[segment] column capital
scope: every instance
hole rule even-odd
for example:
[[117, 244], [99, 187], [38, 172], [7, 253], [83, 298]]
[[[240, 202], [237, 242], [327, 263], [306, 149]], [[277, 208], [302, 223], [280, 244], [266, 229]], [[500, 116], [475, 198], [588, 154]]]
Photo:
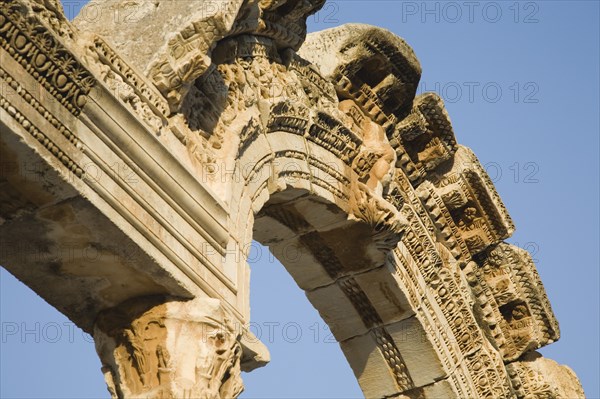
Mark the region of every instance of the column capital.
[[98, 318], [94, 330], [96, 348], [103, 365], [102, 369], [112, 398], [138, 397], [151, 398], [199, 398], [212, 399], [237, 397], [244, 389], [240, 374], [241, 370], [243, 328], [223, 306], [219, 300], [210, 298], [198, 298], [188, 301], [183, 301], [157, 296], [134, 299], [101, 313]]

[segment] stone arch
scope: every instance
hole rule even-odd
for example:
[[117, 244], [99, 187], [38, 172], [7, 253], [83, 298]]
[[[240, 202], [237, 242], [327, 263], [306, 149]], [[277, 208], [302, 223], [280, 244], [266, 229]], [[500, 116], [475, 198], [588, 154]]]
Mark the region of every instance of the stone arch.
[[[268, 246], [288, 271], [329, 326], [351, 366], [366, 397], [382, 397], [405, 393], [412, 398], [424, 393], [433, 397], [450, 396], [457, 391], [466, 396], [486, 394], [491, 397], [507, 394], [510, 389], [507, 382], [498, 386], [505, 377], [502, 361], [485, 339], [472, 312], [468, 298], [452, 299], [459, 291], [460, 266], [446, 248], [429, 237], [425, 227], [411, 206], [403, 207], [402, 228], [388, 234], [385, 241], [378, 240], [382, 232], [381, 227], [353, 215], [350, 197], [350, 179], [356, 179], [351, 168], [340, 164], [339, 159], [319, 145], [309, 143], [294, 133], [274, 131], [247, 147], [249, 153], [255, 145], [263, 150], [257, 162], [260, 168], [270, 168], [264, 178], [247, 185], [249, 192], [240, 198], [247, 198], [252, 235], [244, 234]], [[311, 154], [320, 151], [321, 161], [328, 160], [347, 172], [347, 176], [311, 167]], [[283, 140], [289, 148], [305, 148], [303, 160], [284, 151], [273, 151], [272, 141]], [[471, 383], [473, 367], [478, 369], [480, 379], [492, 380], [496, 386]], [[337, 182], [339, 190], [328, 189], [314, 182], [315, 178]], [[461, 357], [462, 351], [478, 353], [471, 360], [484, 363], [469, 365]], [[454, 314], [444, 309], [447, 300], [455, 304]], [[451, 317], [450, 329], [446, 330], [446, 315]], [[435, 284], [426, 283], [434, 275]], [[446, 370], [455, 370], [451, 376]]]
[[[332, 81], [337, 92], [329, 107], [309, 99], [271, 98], [268, 110], [242, 127], [235, 160], [237, 182], [232, 182], [230, 214], [242, 246], [253, 238], [268, 245], [329, 325], [350, 364], [366, 397], [511, 397], [517, 384], [526, 384], [519, 373], [527, 374], [527, 364], [511, 363], [522, 355], [558, 338], [551, 309], [531, 302], [522, 309], [538, 309], [537, 317], [527, 310], [518, 315], [528, 320], [516, 323], [502, 297], [508, 295], [522, 305], [534, 296], [545, 298], [540, 286], [522, 285], [515, 276], [503, 275], [515, 285], [510, 295], [494, 282], [495, 272], [483, 275], [490, 254], [502, 247], [512, 254], [516, 249], [501, 243], [515, 229], [489, 178], [470, 149], [458, 146], [441, 98], [431, 93], [414, 96], [420, 70], [406, 44], [361, 26], [364, 38], [375, 37], [375, 44], [352, 50], [347, 65], [330, 66], [325, 60], [324, 70], [329, 72], [314, 78]], [[308, 47], [340, 54], [349, 49], [337, 30], [309, 40]], [[533, 276], [536, 270], [526, 256], [519, 261], [502, 249], [499, 262]], [[373, 179], [377, 163], [385, 159], [388, 168]], [[369, 65], [376, 65], [372, 82], [363, 80]], [[300, 256], [292, 258], [285, 255], [291, 246]], [[380, 73], [382, 62], [397, 62]], [[306, 92], [311, 83], [301, 80]], [[303, 77], [310, 73], [305, 70], [296, 74]], [[384, 157], [389, 148], [394, 157]]]
[[[381, 284], [386, 284], [385, 267], [387, 252], [378, 247], [376, 227], [352, 216], [350, 200], [350, 167], [320, 145], [307, 142], [304, 137], [293, 133], [278, 130], [266, 134], [249, 145], [246, 151], [255, 155], [257, 168], [269, 168], [268, 174], [255, 170], [246, 177], [252, 182], [246, 185], [248, 192], [242, 195], [240, 208], [252, 206], [250, 219], [255, 223], [249, 226], [253, 231], [251, 237], [268, 246], [274, 255], [280, 260], [320, 313], [340, 343], [367, 333], [373, 328], [380, 334], [379, 342], [386, 340], [393, 346], [393, 341], [383, 328], [384, 322], [367, 297], [355, 275], [360, 275], [359, 281], [368, 287], [379, 279]], [[385, 355], [379, 355], [379, 362], [397, 362], [403, 373], [378, 376], [393, 385], [395, 379], [408, 386], [409, 379], [404, 361], [400, 360], [399, 350], [392, 346], [386, 361]], [[392, 316], [393, 310], [383, 311], [388, 323], [413, 315], [404, 297], [398, 297], [396, 303], [405, 303], [406, 312]], [[359, 356], [352, 359], [354, 368], [361, 368], [368, 359]], [[252, 150], [255, 146], [264, 150], [257, 153]], [[386, 299], [380, 294], [378, 299], [380, 304]], [[402, 295], [399, 291], [388, 295]], [[374, 349], [378, 341], [374, 340], [372, 344]], [[244, 198], [250, 201], [246, 206]], [[241, 163], [246, 159], [242, 154]]]
[[[354, 161], [361, 151], [362, 137], [344, 126], [332, 116], [286, 100], [272, 105], [265, 129], [251, 121], [243, 128], [236, 158], [232, 196], [231, 216], [244, 249], [252, 238], [268, 246], [289, 272], [330, 327], [348, 359], [367, 397], [382, 397], [426, 388], [436, 394], [450, 395], [455, 390], [466, 396], [477, 393], [467, 366], [459, 364], [459, 353], [466, 349], [455, 346], [460, 339], [470, 345], [477, 341], [483, 349], [485, 344], [466, 298], [462, 304], [464, 324], [456, 323], [457, 331], [442, 331], [445, 320], [438, 318], [443, 313], [439, 301], [431, 300], [439, 288], [457, 294], [459, 267], [449, 251], [432, 237], [435, 226], [425, 226], [413, 207], [419, 200], [406, 175], [400, 168], [395, 168], [393, 181], [380, 194], [361, 182]], [[490, 350], [485, 372], [502, 381], [503, 366], [500, 359]], [[445, 281], [438, 282], [433, 291], [427, 286], [424, 267], [431, 276], [441, 272]], [[455, 370], [453, 381], [446, 370]], [[291, 249], [297, 256], [285, 256]], [[394, 189], [411, 193], [398, 194]], [[505, 393], [493, 390], [495, 396]]]
[[[51, 206], [65, 204], [90, 218], [70, 218], [75, 228], [85, 224], [103, 226], [80, 245], [111, 242], [110, 234], [137, 241], [145, 252], [130, 268], [107, 262], [105, 268], [122, 274], [100, 277], [95, 270], [85, 271], [81, 284], [37, 288], [93, 332], [112, 397], [236, 397], [242, 388], [238, 372], [266, 362], [247, 342], [248, 331], [235, 326], [249, 321], [243, 259], [232, 258], [228, 245], [244, 246], [254, 237], [271, 246], [334, 332], [367, 397], [433, 398], [438, 397], [572, 397], [578, 393], [576, 380], [569, 372], [541, 359], [532, 351], [558, 339], [559, 329], [530, 256], [526, 252], [503, 242], [515, 229], [491, 181], [471, 151], [458, 145], [441, 98], [431, 93], [415, 96], [421, 68], [410, 46], [389, 32], [358, 24], [310, 36], [303, 50], [297, 51], [305, 36], [305, 18], [323, 4], [323, 0], [225, 1], [231, 8], [204, 15], [185, 1], [169, 15], [175, 16], [167, 28], [178, 32], [160, 47], [159, 60], [145, 59], [149, 77], [142, 77], [101, 39], [93, 34], [83, 40], [85, 50], [73, 40], [77, 31], [57, 18], [57, 8], [39, 20], [31, 11], [47, 7], [11, 0], [0, 6], [2, 50], [13, 73], [42, 84], [56, 101], [49, 111], [4, 71], [1, 78], [9, 82], [17, 109], [1, 98], [10, 133], [11, 155], [44, 159], [58, 175], [69, 169], [81, 181], [57, 183]], [[21, 223], [12, 233], [26, 236], [27, 225], [40, 227], [36, 208], [22, 188], [11, 191], [2, 218]], [[87, 160], [103, 166], [103, 157], [127, 161], [140, 181], [139, 187], [109, 176], [101, 182], [91, 180], [77, 164]], [[89, 283], [99, 277], [117, 298], [107, 302], [94, 297], [100, 284]], [[60, 289], [92, 298], [87, 312], [67, 307], [78, 301]], [[144, 276], [135, 292], [116, 283], [126, 269], [128, 279]], [[206, 181], [204, 172], [220, 165], [223, 173]], [[46, 79], [64, 71], [65, 62], [75, 69], [62, 79]], [[302, 257], [285, 257], [285, 246], [294, 246]], [[43, 268], [33, 272], [18, 265], [30, 283]], [[160, 1], [145, 6], [149, 16], [156, 15]], [[190, 123], [204, 117], [214, 117], [210, 124]], [[124, 83], [126, 90], [115, 93], [106, 90]], [[64, 263], [49, 268], [56, 276]], [[64, 222], [61, 211], [49, 215]], [[174, 27], [182, 14], [186, 22]]]

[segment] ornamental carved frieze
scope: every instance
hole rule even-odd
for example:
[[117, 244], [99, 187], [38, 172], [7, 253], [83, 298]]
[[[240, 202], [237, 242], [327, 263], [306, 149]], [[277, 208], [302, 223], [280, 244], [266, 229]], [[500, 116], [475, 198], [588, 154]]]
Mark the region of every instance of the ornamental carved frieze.
[[38, 15], [61, 15], [60, 19], [55, 18], [61, 26], [66, 26], [67, 22], [58, 2], [47, 2], [55, 5], [51, 11], [35, 2], [22, 2], [14, 0], [6, 0], [0, 6], [0, 45], [7, 53], [24, 67], [50, 93], [62, 103], [68, 110], [76, 115], [80, 113], [87, 100], [86, 96], [95, 83], [95, 79], [81, 63], [78, 56], [67, 49], [60, 38], [56, 36], [53, 30], [42, 23]]

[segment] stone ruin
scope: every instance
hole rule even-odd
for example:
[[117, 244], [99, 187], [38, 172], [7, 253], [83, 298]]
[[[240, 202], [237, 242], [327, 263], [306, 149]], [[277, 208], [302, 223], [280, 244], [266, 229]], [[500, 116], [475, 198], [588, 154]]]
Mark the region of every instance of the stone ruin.
[[[493, 185], [472, 151], [458, 144], [442, 100], [435, 92], [415, 95], [422, 69], [409, 44], [384, 29], [355, 24], [306, 35], [306, 18], [323, 6], [325, 0], [107, 1], [89, 3], [72, 23], [65, 18], [59, 0], [5, 0], [0, 4], [1, 158], [9, 166], [0, 177], [0, 264], [94, 337], [108, 389], [113, 398], [234, 398], [244, 389], [239, 373], [266, 365], [269, 351], [250, 333], [248, 244], [254, 239], [270, 248], [329, 325], [367, 398], [576, 398], [585, 396], [575, 373], [535, 351], [559, 339], [559, 328], [532, 259], [526, 251], [504, 242], [514, 231], [513, 223]], [[291, 247], [302, 256], [285, 257]]]

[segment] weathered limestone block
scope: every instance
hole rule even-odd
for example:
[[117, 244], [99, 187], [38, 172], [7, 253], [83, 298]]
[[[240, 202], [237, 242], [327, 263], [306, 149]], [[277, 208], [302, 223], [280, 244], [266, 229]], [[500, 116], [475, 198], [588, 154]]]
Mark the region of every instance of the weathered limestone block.
[[406, 371], [406, 367], [397, 349], [390, 344], [392, 338], [385, 332], [385, 339], [380, 331], [379, 342], [374, 332], [339, 343], [361, 387], [366, 398], [380, 398], [390, 396], [413, 388], [413, 383]]
[[413, 103], [413, 107], [409, 115], [398, 123], [393, 131], [389, 134], [391, 143], [397, 154], [396, 166], [402, 168], [411, 181], [418, 182], [425, 178], [429, 172], [433, 171], [441, 164], [451, 159], [456, 152], [458, 148], [449, 116], [439, 95], [432, 93], [426, 93], [416, 97]]
[[[99, 2], [93, 1], [87, 4], [73, 22], [80, 30], [95, 32], [111, 42], [118, 50], [139, 69], [148, 73], [154, 80], [161, 91], [170, 99], [173, 106], [178, 105], [183, 94], [177, 91], [184, 85], [189, 85], [211, 65], [210, 53], [216, 42], [224, 37], [231, 29], [242, 4], [242, 0], [231, 0], [216, 2], [195, 2], [191, 1], [157, 2], [144, 1], [126, 2], [117, 0]], [[187, 92], [185, 87], [182, 92]]]
[[[285, 203], [267, 204], [256, 218], [260, 221], [257, 227], [264, 226], [268, 229], [263, 218], [274, 219], [278, 225], [285, 226], [297, 236], [287, 236], [294, 239], [294, 243], [301, 245], [320, 263], [331, 279], [354, 275], [381, 267], [385, 263], [389, 247], [389, 240], [393, 238], [395, 245], [400, 239], [404, 226], [401, 218], [388, 204], [386, 209], [380, 209], [372, 198], [356, 204], [357, 210], [350, 214], [334, 204], [308, 196], [304, 196]], [[282, 246], [284, 252], [288, 241], [273, 242], [272, 246]], [[263, 237], [265, 231], [259, 231], [256, 236]], [[384, 203], [381, 198], [379, 203]]]
[[434, 383], [423, 387], [413, 389], [398, 396], [394, 396], [393, 398], [404, 399], [420, 399], [431, 398], [435, 399], [450, 398], [454, 396], [454, 391], [452, 386], [450, 382], [446, 379]]
[[[462, 233], [457, 224], [454, 223], [452, 215], [440, 196], [437, 194], [435, 186], [430, 181], [425, 181], [418, 186], [416, 193], [421, 200], [429, 216], [427, 217], [433, 222], [436, 231], [443, 243], [451, 252], [455, 258], [460, 259], [469, 260], [472, 255], [463, 238]], [[467, 200], [466, 196], [462, 196], [459, 190], [454, 195], [453, 204], [467, 204]]]
[[404, 290], [395, 276], [395, 270], [388, 261], [386, 264], [382, 267], [365, 273], [359, 274], [354, 277], [358, 286], [361, 287], [376, 313], [382, 324], [390, 324], [407, 318], [413, 316], [415, 311], [411, 306]]
[[[475, 255], [489, 246], [509, 237], [514, 232], [514, 225], [491, 180], [472, 151], [460, 145], [451, 162], [442, 165], [428, 176], [428, 182], [418, 188], [419, 196], [428, 208], [433, 219], [442, 231], [449, 230], [443, 235], [450, 236], [450, 232], [459, 235], [455, 238], [460, 249], [463, 241], [471, 255]], [[452, 242], [449, 249], [457, 251]]]
[[383, 267], [378, 269], [348, 277], [338, 279], [336, 283], [305, 292], [307, 297], [329, 326], [333, 334], [338, 341], [343, 341], [356, 336], [361, 335], [374, 328], [379, 328], [387, 324], [391, 324], [415, 315], [396, 280], [388, 267]]
[[356, 336], [365, 334], [369, 328], [378, 323], [379, 320], [377, 315], [364, 297], [364, 293], [360, 291], [356, 292], [349, 297], [347, 291], [353, 292], [353, 288], [360, 290], [357, 286], [356, 281], [352, 278], [348, 278], [336, 284], [306, 292], [307, 297], [314, 307], [319, 310], [320, 315], [329, 327], [336, 340], [343, 341]]
[[518, 399], [540, 398], [547, 399], [570, 399], [585, 398], [580, 382], [573, 371], [569, 367], [561, 365], [550, 359], [543, 358], [538, 352], [530, 352], [518, 361], [508, 364], [507, 367]]
[[[401, 210], [411, 225], [403, 236], [401, 243], [394, 252], [394, 261], [399, 279], [404, 287], [413, 308], [417, 310], [417, 317], [425, 330], [429, 339], [437, 352], [440, 360], [450, 378], [457, 397], [510, 397], [511, 388], [500, 355], [488, 344], [475, 315], [473, 311], [473, 301], [467, 287], [464, 286], [458, 262], [454, 261], [448, 250], [429, 236], [425, 227], [419, 220], [416, 212], [408, 205]], [[467, 354], [471, 354], [467, 362], [462, 358]]]
[[[3, 243], [22, 243], [2, 247], [0, 263], [85, 330], [90, 332], [97, 312], [133, 297], [156, 294], [170, 294], [180, 297], [190, 297], [205, 290], [232, 299], [236, 295], [216, 281], [232, 286], [231, 278], [218, 273], [223, 279], [201, 271], [204, 264], [221, 265], [223, 247], [229, 236], [224, 227], [226, 216], [224, 209], [172, 154], [167, 151], [132, 110], [104, 86], [95, 69], [87, 69], [86, 52], [48, 27], [23, 2], [11, 0], [0, 3], [0, 55], [2, 59], [0, 111], [2, 162], [10, 166], [2, 174], [7, 183], [6, 191], [23, 203], [1, 208], [0, 234]], [[125, 70], [132, 81], [136, 79], [134, 70]]]
[[[295, 238], [286, 241], [270, 244], [269, 249], [274, 256], [278, 259], [290, 274], [301, 289], [307, 291], [332, 284], [334, 280], [320, 262], [315, 258], [310, 249], [300, 242], [299, 238]], [[255, 232], [263, 231], [260, 225], [255, 225]]]
[[[17, 6], [20, 13], [24, 14], [35, 15], [36, 23], [51, 30], [63, 40], [70, 41], [74, 38], [74, 28], [68, 20], [65, 15], [61, 0], [20, 0]], [[15, 6], [17, 2], [7, 1], [7, 3], [13, 3]]]
[[389, 325], [385, 327], [389, 333], [397, 347], [408, 369], [413, 380], [413, 386], [418, 387], [429, 385], [447, 376], [443, 364], [420, 322], [416, 317], [414, 317]]
[[272, 37], [279, 48], [291, 47], [297, 49], [306, 35], [305, 18], [323, 6], [324, 0], [301, 1], [297, 0], [273, 1], [254, 0], [246, 2], [239, 0], [203, 1], [144, 1], [124, 2], [120, 0], [100, 1], [94, 1], [87, 4], [73, 23], [82, 30], [95, 32], [117, 45], [117, 49], [154, 80], [157, 86], [169, 101], [172, 111], [176, 111], [195, 80], [205, 73], [212, 64], [211, 54], [218, 41], [228, 36], [247, 34]]

